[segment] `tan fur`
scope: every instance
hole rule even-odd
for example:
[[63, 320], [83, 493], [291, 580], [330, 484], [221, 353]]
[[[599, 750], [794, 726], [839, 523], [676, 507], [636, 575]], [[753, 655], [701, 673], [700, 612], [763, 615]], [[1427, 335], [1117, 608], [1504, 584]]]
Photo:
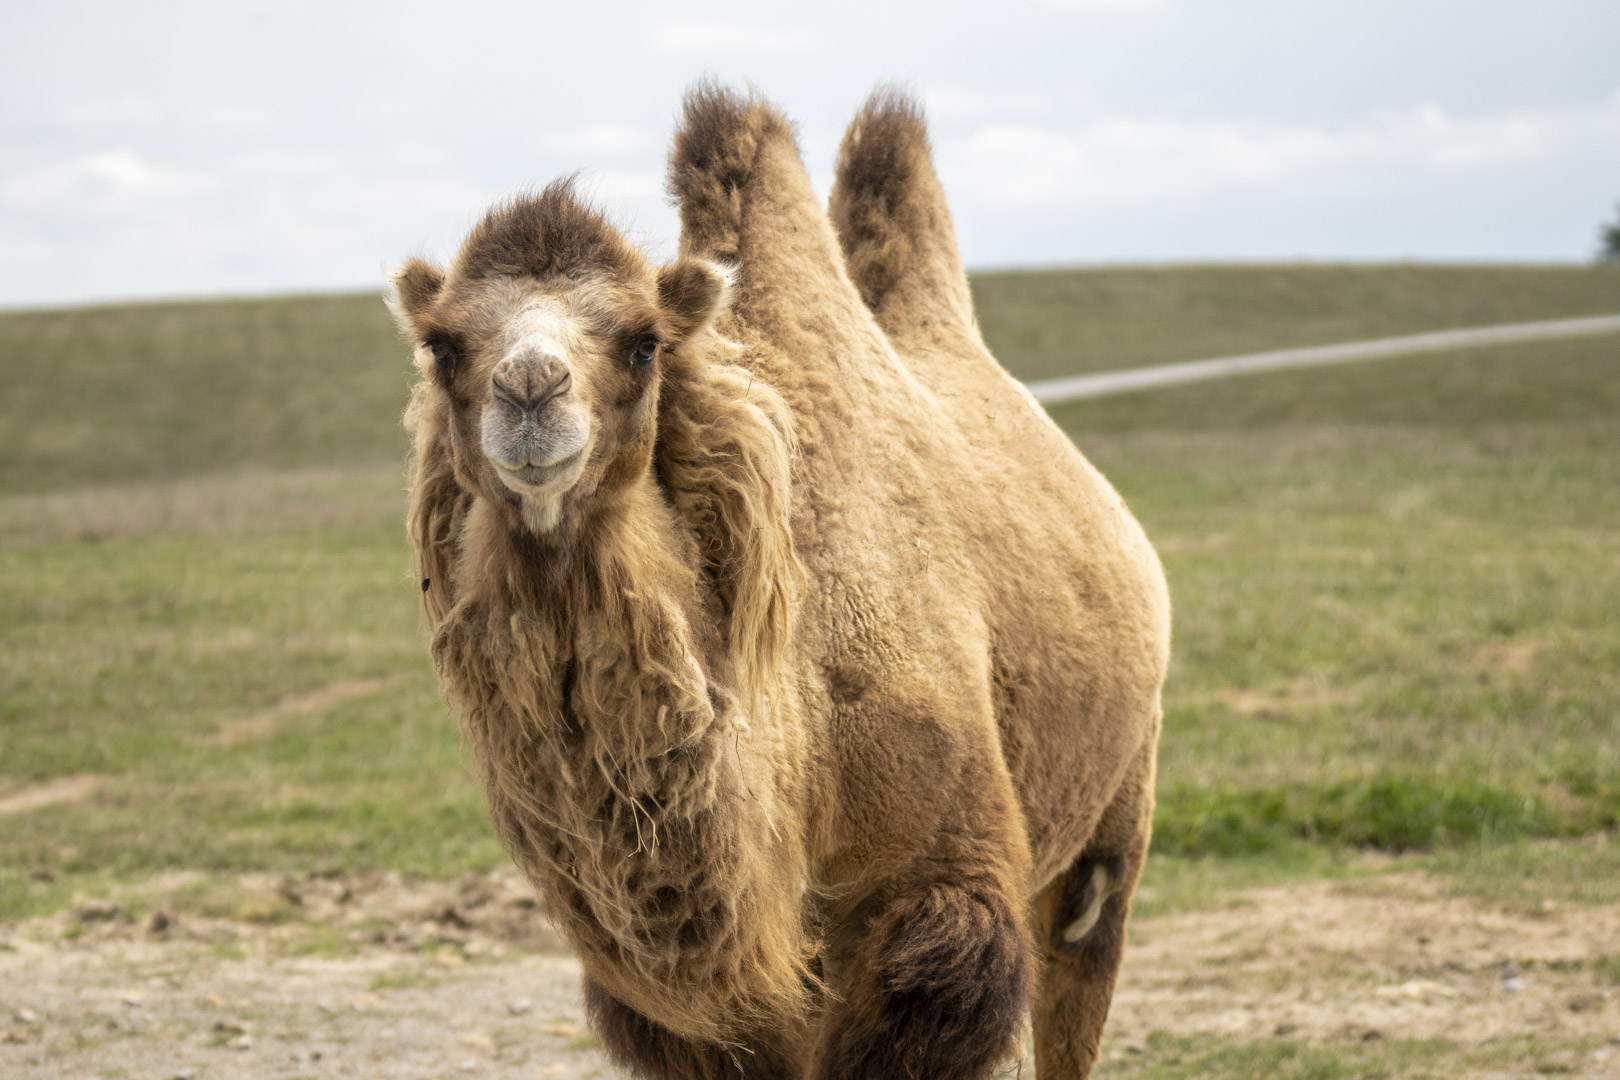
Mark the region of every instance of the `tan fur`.
[[[1168, 657], [1168, 604], [1156, 556], [1118, 497], [983, 348], [917, 110], [893, 94], [873, 100], [846, 140], [830, 218], [814, 201], [789, 125], [771, 106], [706, 87], [689, 96], [669, 175], [682, 215], [681, 259], [658, 273], [564, 187], [492, 212], [436, 286], [431, 268], [406, 267], [397, 288], [423, 373], [407, 418], [418, 444], [410, 518], [439, 674], [479, 757], [496, 827], [582, 956], [592, 1011], [613, 1055], [645, 1075], [983, 1076], [1015, 1036], [1038, 955], [1056, 971], [1068, 949], [1094, 950], [1097, 977], [1036, 1016], [1103, 1016], [1118, 958], [1097, 944], [1120, 929], [1145, 845], [1161, 685]], [[561, 304], [585, 343], [568, 361], [594, 427], [583, 478], [558, 499], [556, 527], [524, 516], [533, 499], [485, 458], [478, 437], [505, 326], [526, 303]], [[1081, 1076], [1096, 1039], [1084, 1030], [1044, 1057]], [[615, 359], [649, 327], [665, 344], [645, 371]]]

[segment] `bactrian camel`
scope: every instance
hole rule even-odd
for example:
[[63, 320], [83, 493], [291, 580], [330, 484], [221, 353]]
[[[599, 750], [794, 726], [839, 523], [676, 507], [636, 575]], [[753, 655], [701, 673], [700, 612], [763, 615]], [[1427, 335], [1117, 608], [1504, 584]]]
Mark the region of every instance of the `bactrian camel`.
[[815, 200], [789, 124], [768, 103], [704, 85], [688, 95], [669, 170], [682, 228], [678, 258], [657, 268], [563, 182], [492, 209], [444, 271], [414, 259], [397, 273], [395, 305], [422, 371], [407, 418], [417, 445], [409, 515], [438, 675], [477, 757], [496, 829], [582, 961], [588, 1012], [611, 1057], [645, 1078], [982, 1078], [1014, 1048], [1029, 1014], [1041, 1080], [1089, 1074], [1120, 965], [1128, 906], [1148, 845], [1169, 628], [1168, 596], [1156, 554], [1118, 495], [985, 349], [919, 111], [904, 98], [880, 92], [855, 119], [843, 143], [829, 212]]

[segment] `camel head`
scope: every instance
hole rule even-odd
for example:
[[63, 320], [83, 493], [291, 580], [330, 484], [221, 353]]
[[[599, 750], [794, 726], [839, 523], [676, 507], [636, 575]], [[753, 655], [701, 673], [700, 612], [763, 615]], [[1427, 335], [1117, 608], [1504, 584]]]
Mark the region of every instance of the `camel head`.
[[414, 344], [423, 379], [417, 408], [439, 416], [455, 480], [463, 490], [515, 510], [514, 520], [543, 537], [580, 521], [650, 474], [657, 435], [660, 379], [667, 355], [709, 324], [724, 305], [729, 278], [714, 264], [686, 258], [657, 270], [598, 213], [582, 204], [565, 181], [494, 209], [475, 227], [447, 271], [413, 259], [396, 274], [394, 308]]

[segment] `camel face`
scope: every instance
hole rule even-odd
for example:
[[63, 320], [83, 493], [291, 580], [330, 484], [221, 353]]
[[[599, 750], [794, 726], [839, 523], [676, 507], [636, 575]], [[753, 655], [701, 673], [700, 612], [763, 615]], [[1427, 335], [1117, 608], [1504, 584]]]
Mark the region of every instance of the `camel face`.
[[714, 267], [683, 260], [658, 272], [599, 215], [580, 204], [564, 186], [496, 210], [476, 227], [447, 273], [413, 260], [396, 275], [396, 306], [405, 329], [415, 338], [430, 400], [457, 437], [448, 441], [455, 470], [465, 488], [496, 504], [513, 508], [529, 530], [542, 536], [607, 503], [649, 474], [656, 437], [658, 393], [664, 352], [712, 317], [723, 296], [725, 279]]
[[571, 488], [581, 476], [588, 457], [591, 429], [589, 412], [575, 388], [573, 371], [581, 359], [581, 334], [559, 304], [548, 298], [522, 308], [505, 328], [505, 352], [491, 374], [491, 400], [485, 408], [480, 427], [480, 445], [502, 481], [516, 493], [543, 501]]
[[463, 431], [476, 434], [466, 448], [482, 457], [483, 472], [519, 501], [524, 521], [537, 533], [550, 533], [594, 495], [606, 495], [649, 468], [656, 417], [659, 354], [662, 341], [651, 273], [641, 282], [498, 283], [490, 290], [498, 296], [470, 306], [486, 318], [463, 338], [480, 342], [474, 360], [456, 374], [451, 395]]

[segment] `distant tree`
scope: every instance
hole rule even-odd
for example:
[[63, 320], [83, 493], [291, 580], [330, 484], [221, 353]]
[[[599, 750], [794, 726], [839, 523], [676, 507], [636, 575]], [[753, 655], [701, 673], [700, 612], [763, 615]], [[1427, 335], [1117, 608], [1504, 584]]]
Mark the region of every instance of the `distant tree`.
[[1617, 207], [1617, 217], [1614, 222], [1603, 227], [1601, 232], [1602, 244], [1599, 255], [1600, 260], [1615, 262], [1620, 262], [1620, 207]]

